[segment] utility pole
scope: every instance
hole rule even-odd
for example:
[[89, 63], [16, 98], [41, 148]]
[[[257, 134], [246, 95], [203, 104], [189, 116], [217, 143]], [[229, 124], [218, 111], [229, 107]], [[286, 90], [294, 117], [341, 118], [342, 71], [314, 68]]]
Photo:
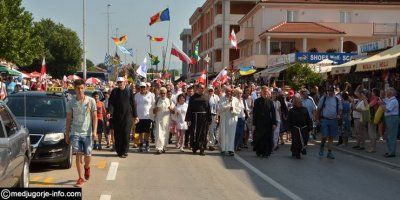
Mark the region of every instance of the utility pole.
[[109, 10], [112, 5], [108, 2], [107, 7], [107, 41], [106, 39], [107, 43], [107, 51], [109, 56], [110, 54], [110, 44], [109, 46], [110, 42], [109, 43], [110, 39], [110, 12]]
[[83, 0], [83, 79], [86, 80], [87, 74], [86, 57], [86, 0]]

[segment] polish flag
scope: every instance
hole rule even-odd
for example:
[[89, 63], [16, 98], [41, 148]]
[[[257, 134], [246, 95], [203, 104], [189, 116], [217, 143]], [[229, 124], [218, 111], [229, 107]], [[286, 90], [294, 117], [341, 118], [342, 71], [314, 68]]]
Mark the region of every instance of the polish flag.
[[46, 82], [45, 78], [46, 80], [46, 70], [45, 57], [43, 57], [41, 69], [39, 80], [39, 86], [40, 86], [38, 90], [46, 90], [46, 86], [47, 86]]
[[221, 85], [227, 82], [228, 78], [228, 71], [225, 69], [223, 69], [211, 83], [214, 87], [219, 86], [217, 85]]
[[172, 42], [171, 54], [176, 56], [177, 57], [183, 62], [187, 64], [193, 64], [193, 63], [192, 59], [181, 50], [173, 43]]
[[235, 47], [236, 51], [238, 49], [237, 47], [238, 43], [236, 35], [233, 29], [232, 30], [232, 31], [229, 37], [229, 39], [231, 43], [232, 46]]
[[196, 83], [202, 83], [204, 86], [206, 83], [206, 77], [207, 79], [206, 71], [204, 68], [201, 73], [201, 74], [196, 81]]

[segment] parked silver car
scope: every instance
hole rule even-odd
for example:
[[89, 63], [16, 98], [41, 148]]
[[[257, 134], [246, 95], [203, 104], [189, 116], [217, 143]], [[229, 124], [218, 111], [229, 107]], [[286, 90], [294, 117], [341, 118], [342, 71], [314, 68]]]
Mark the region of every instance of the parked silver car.
[[28, 130], [24, 127], [18, 123], [15, 117], [9, 109], [5, 103], [0, 101], [0, 187], [29, 187], [29, 173], [30, 175], [29, 167], [31, 158], [30, 141]]

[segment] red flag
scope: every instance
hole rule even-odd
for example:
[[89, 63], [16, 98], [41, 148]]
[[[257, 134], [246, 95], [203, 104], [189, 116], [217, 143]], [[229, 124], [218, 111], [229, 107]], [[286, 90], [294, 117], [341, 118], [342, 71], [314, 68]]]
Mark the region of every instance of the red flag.
[[224, 84], [226, 81], [227, 83], [228, 77], [228, 71], [225, 69], [223, 69], [211, 83], [214, 86], [216, 86]]
[[46, 72], [45, 57], [43, 57], [41, 69], [41, 77], [43, 77], [46, 73]]
[[161, 78], [161, 79], [165, 79], [163, 80], [168, 79], [171, 77], [171, 74], [170, 74], [166, 72], [166, 73], [163, 74]]
[[196, 83], [202, 83], [204, 86], [206, 84], [206, 80], [207, 74], [206, 76], [206, 71], [204, 68], [201, 73], [201, 74], [196, 81]]
[[[43, 57], [41, 69], [39, 80], [39, 82], [41, 90], [46, 90], [46, 68], [45, 61], [45, 57]], [[43, 83], [44, 81], [45, 83]]]
[[231, 43], [232, 46], [236, 48], [234, 49], [238, 49], [237, 44], [238, 46], [238, 43], [236, 35], [233, 29], [232, 30], [232, 31], [229, 37], [229, 39]]
[[177, 57], [182, 61], [187, 64], [193, 64], [193, 63], [192, 59], [188, 56], [173, 43], [172, 42], [171, 54], [176, 56]]

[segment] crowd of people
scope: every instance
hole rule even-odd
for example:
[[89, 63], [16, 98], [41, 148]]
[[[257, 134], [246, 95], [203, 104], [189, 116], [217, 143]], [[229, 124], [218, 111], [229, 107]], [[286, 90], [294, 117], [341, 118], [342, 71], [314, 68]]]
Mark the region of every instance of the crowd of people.
[[[151, 142], [155, 145], [154, 150], [156, 154], [162, 154], [172, 148], [167, 145], [174, 143], [176, 149], [183, 152], [187, 150], [204, 156], [206, 150], [212, 151], [219, 149], [222, 155], [231, 156], [245, 148], [252, 147], [257, 156], [267, 158], [283, 144], [290, 142], [292, 156], [298, 159], [307, 154], [307, 145], [310, 139], [315, 139], [319, 134], [321, 139], [319, 155], [334, 160], [333, 147], [334, 139], [338, 139], [337, 145], [348, 145], [350, 139], [355, 139], [356, 143], [352, 148], [372, 153], [376, 152], [376, 141], [386, 139], [387, 149], [386, 158], [395, 157], [399, 122], [399, 105], [396, 96], [396, 90], [388, 86], [381, 90], [376, 88], [369, 90], [361, 85], [353, 89], [348, 82], [343, 89], [328, 83], [321, 93], [318, 87], [302, 88], [298, 91], [288, 88], [269, 87], [249, 83], [233, 85], [227, 84], [220, 85], [188, 84], [181, 82], [174, 84], [170, 82], [148, 82], [128, 83], [125, 78], [119, 77], [115, 83], [105, 84], [97, 87], [103, 91], [105, 99], [99, 99], [99, 93], [95, 92], [88, 98], [82, 92], [86, 84], [81, 79], [73, 82], [77, 96], [68, 102], [67, 135], [76, 154], [87, 155], [76, 160], [85, 160], [85, 179], [90, 173], [89, 162], [92, 149], [102, 149], [102, 137], [105, 136], [106, 148], [116, 152], [119, 157], [126, 158], [131, 144], [141, 152], [150, 152]], [[1, 93], [11, 91], [10, 81], [2, 85]], [[80, 180], [83, 173], [79, 169]], [[69, 84], [62, 83], [65, 88]], [[83, 185], [82, 179], [78, 185]], [[32, 84], [25, 89], [32, 88]]]

